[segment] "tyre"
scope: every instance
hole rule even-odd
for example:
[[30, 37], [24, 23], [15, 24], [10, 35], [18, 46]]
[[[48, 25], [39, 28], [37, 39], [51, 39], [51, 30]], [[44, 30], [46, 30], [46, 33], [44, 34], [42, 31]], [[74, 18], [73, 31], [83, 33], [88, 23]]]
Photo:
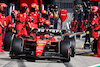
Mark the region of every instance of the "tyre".
[[64, 59], [61, 61], [65, 62], [69, 62], [70, 60], [70, 51], [69, 50], [70, 46], [70, 42], [66, 41], [68, 40], [63, 40], [61, 43], [61, 44], [60, 48], [61, 46], [60, 53], [66, 58], [68, 59]]
[[12, 42], [11, 49], [11, 51], [15, 53], [19, 53], [23, 52], [23, 49], [24, 45], [23, 40], [18, 38], [14, 38]]
[[5, 35], [4, 44], [4, 49], [5, 51], [9, 51], [12, 39], [12, 37], [13, 33], [10, 32]]
[[76, 44], [75, 39], [70, 39], [71, 51], [70, 50], [71, 55], [70, 53], [71, 57], [73, 57], [75, 56], [75, 48]]
[[99, 41], [95, 39], [91, 42], [90, 46], [91, 44], [91, 49], [94, 54], [97, 54], [97, 41]]
[[24, 44], [22, 39], [16, 38], [14, 38], [11, 45], [10, 50], [10, 55], [11, 59], [18, 59], [22, 58], [18, 56], [19, 54], [23, 52], [23, 48]]

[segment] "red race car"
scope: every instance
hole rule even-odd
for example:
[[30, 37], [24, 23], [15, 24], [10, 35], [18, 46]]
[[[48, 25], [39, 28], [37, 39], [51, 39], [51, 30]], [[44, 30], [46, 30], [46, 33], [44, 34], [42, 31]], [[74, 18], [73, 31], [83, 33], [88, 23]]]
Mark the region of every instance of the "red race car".
[[37, 59], [60, 59], [61, 61], [68, 62], [70, 61], [70, 56], [74, 57], [75, 55], [75, 40], [74, 36], [68, 37], [70, 36], [65, 35], [67, 34], [65, 33], [61, 30], [53, 29], [35, 29], [31, 31], [33, 34], [35, 33], [36, 35], [33, 35], [36, 37], [34, 38], [31, 36], [27, 36], [18, 38], [14, 37], [12, 41], [12, 43], [10, 47], [10, 56], [12, 59], [15, 58], [24, 58], [26, 59], [33, 58], [33, 62], [34, 61]]

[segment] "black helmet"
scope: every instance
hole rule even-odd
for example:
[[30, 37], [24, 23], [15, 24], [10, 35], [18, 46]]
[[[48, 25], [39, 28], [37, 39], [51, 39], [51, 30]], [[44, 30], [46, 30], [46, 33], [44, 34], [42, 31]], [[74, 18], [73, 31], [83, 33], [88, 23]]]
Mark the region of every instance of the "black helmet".
[[54, 5], [54, 11], [58, 11], [58, 6], [56, 5]]
[[50, 4], [49, 9], [51, 13], [54, 9], [53, 10], [54, 6], [52, 4], [51, 6]]
[[54, 9], [58, 9], [58, 6], [56, 5], [54, 5]]

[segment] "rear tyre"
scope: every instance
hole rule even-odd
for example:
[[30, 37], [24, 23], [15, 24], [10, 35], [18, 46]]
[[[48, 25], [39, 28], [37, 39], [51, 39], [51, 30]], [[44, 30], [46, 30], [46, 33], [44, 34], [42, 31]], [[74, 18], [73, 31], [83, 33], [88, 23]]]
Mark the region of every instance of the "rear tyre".
[[61, 42], [61, 48], [60, 53], [66, 58], [68, 59], [62, 59], [63, 62], [69, 62], [70, 60], [70, 49], [69, 51], [70, 47], [70, 42], [69, 42], [66, 40], [65, 40]]
[[12, 40], [12, 35], [14, 34], [10, 32], [5, 35], [4, 44], [4, 49], [5, 51], [9, 51]]
[[22, 39], [16, 38], [14, 38], [11, 45], [10, 51], [10, 55], [11, 59], [17, 59], [21, 57], [18, 57], [18, 53], [19, 54], [23, 52], [23, 48], [24, 44]]
[[23, 44], [22, 39], [16, 38], [14, 38], [12, 44], [12, 51], [16, 53], [20, 53], [23, 52], [24, 42]]

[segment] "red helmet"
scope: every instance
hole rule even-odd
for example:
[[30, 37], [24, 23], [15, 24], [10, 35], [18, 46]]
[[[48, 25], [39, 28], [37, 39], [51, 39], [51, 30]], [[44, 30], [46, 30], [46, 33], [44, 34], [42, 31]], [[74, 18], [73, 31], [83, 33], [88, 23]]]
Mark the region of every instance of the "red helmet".
[[23, 3], [22, 2], [21, 7], [27, 7], [29, 6], [25, 3]]
[[92, 9], [91, 13], [92, 11], [92, 13], [97, 12], [99, 8], [97, 6], [93, 6]]
[[0, 10], [3, 11], [4, 11], [4, 9], [8, 6], [4, 3], [0, 3]]
[[42, 14], [47, 14], [47, 11], [46, 10], [42, 10]]
[[53, 8], [53, 5], [50, 5], [49, 8]]
[[32, 3], [31, 6], [31, 8], [36, 8], [37, 4], [36, 3]]
[[16, 18], [18, 15], [18, 11], [17, 10], [13, 10], [11, 13], [11, 16]]
[[50, 38], [50, 37], [47, 33], [46, 35], [45, 33], [44, 38]]
[[33, 16], [29, 16], [29, 17], [28, 21], [31, 22], [33, 22], [35, 20], [31, 17]]
[[50, 22], [51, 21], [47, 20], [43, 23], [50, 26]]

